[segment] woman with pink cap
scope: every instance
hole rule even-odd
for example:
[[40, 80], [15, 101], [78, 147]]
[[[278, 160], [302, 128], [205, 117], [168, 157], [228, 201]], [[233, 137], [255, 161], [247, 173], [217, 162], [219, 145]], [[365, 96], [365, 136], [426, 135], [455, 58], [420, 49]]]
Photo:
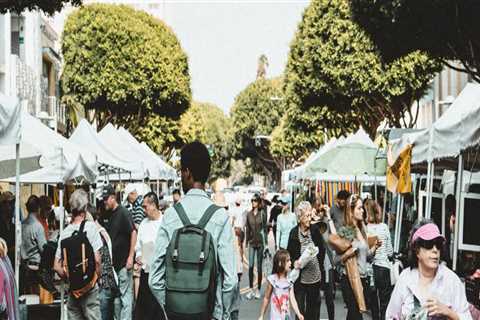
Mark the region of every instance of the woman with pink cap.
[[412, 230], [412, 234], [409, 245], [409, 256], [410, 268], [405, 269], [401, 274], [396, 284], [386, 311], [386, 318], [399, 320], [404, 319], [440, 319], [472, 319], [468, 307], [464, 286], [458, 276], [445, 265], [440, 263], [440, 254], [445, 244], [445, 239], [440, 233], [437, 225], [429, 220], [422, 220]]

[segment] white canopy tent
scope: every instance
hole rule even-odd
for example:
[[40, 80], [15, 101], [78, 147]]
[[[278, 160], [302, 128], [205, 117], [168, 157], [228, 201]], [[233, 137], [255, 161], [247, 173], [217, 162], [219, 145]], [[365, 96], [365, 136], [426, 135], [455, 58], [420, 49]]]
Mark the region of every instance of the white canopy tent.
[[[82, 119], [69, 139], [73, 143], [83, 148], [87, 148], [92, 152], [97, 155], [98, 162], [112, 169], [120, 169], [120, 171], [128, 171], [135, 177], [139, 177], [143, 178], [144, 173], [139, 162], [129, 162], [118, 156], [114, 149], [110, 144], [104, 143], [99, 137], [95, 129], [84, 119]], [[105, 173], [106, 175], [112, 172], [108, 169]]]
[[335, 176], [344, 178], [350, 176], [353, 178], [349, 181], [356, 181], [355, 177], [362, 177], [369, 180], [365, 177], [385, 176], [385, 160], [381, 161], [377, 159], [378, 151], [378, 147], [370, 138], [364, 130], [360, 128], [356, 133], [350, 135], [345, 138], [333, 139], [320, 149], [315, 156], [311, 158], [309, 162], [304, 165], [302, 176], [304, 178], [320, 179], [324, 176], [330, 177]]
[[[34, 174], [36, 181], [29, 181], [23, 174], [20, 178], [20, 182], [31, 183], [64, 183], [71, 180], [81, 178], [89, 182], [94, 182], [97, 175], [97, 162], [95, 154], [70, 142], [64, 137], [53, 131], [36, 118], [32, 116], [25, 111], [20, 111], [21, 130], [20, 149], [20, 159], [38, 157], [38, 162], [37, 173]], [[15, 154], [13, 146], [4, 145], [0, 147], [0, 167], [3, 161], [7, 161], [15, 159]], [[15, 172], [10, 172], [7, 176], [13, 176], [13, 178], [0, 179], [4, 181], [14, 181]], [[48, 176], [51, 172], [52, 176]]]
[[[426, 214], [429, 218], [431, 212], [433, 183], [436, 167], [442, 169], [454, 168], [458, 165], [457, 173], [456, 210], [461, 216], [461, 201], [464, 165], [467, 165], [469, 170], [476, 171], [480, 169], [475, 150], [475, 157], [466, 157], [469, 161], [465, 162], [464, 155], [473, 152], [473, 148], [478, 147], [480, 143], [480, 84], [469, 83], [442, 116], [430, 127], [419, 132], [404, 135], [399, 139], [391, 143], [393, 160], [397, 159], [402, 151], [411, 145], [412, 149], [411, 164], [414, 169], [425, 170], [425, 163], [427, 167], [427, 195]], [[453, 266], [456, 270], [459, 236], [459, 223], [455, 223], [455, 229]]]
[[165, 173], [166, 177], [165, 179], [171, 180], [175, 180], [179, 178], [178, 177], [176, 170], [165, 162], [162, 158], [155, 153], [145, 142], [141, 142], [140, 144], [142, 148], [144, 148], [146, 152], [150, 154], [154, 159], [158, 159], [164, 168]]
[[458, 157], [462, 151], [466, 150], [470, 147], [478, 145], [480, 142], [480, 84], [469, 83], [446, 111], [430, 128], [417, 132], [403, 135], [399, 140], [392, 143], [392, 155], [396, 159], [403, 150], [409, 145], [413, 145], [411, 164], [417, 164], [429, 162], [435, 160], [453, 158]]
[[124, 174], [116, 175], [111, 175], [109, 180], [113, 180], [117, 179], [126, 180], [130, 179], [135, 180], [142, 180], [146, 177], [149, 177], [151, 168], [150, 169], [145, 161], [135, 150], [131, 148], [130, 144], [125, 141], [123, 137], [120, 136], [117, 129], [109, 122], [103, 129], [98, 132], [98, 137], [101, 143], [106, 146], [115, 153], [116, 156], [122, 158], [125, 162], [130, 163], [136, 163], [141, 170], [135, 175]]
[[306, 172], [309, 166], [317, 160], [321, 155], [335, 147], [337, 145], [342, 143], [346, 139], [343, 137], [338, 138], [340, 139], [333, 138], [329, 140], [326, 144], [319, 148], [318, 152], [313, 153], [309, 156], [305, 162], [305, 163], [298, 167], [293, 169], [292, 175], [297, 179], [307, 178], [308, 176], [307, 172]]
[[130, 146], [130, 147], [137, 155], [141, 157], [149, 171], [149, 178], [152, 180], [167, 180], [176, 178], [176, 174], [174, 169], [167, 164], [144, 143], [140, 144], [137, 139], [130, 134], [127, 130], [122, 127], [118, 128], [118, 134], [124, 139], [124, 143]]
[[[46, 126], [39, 120], [35, 118], [22, 109], [20, 101], [13, 97], [6, 97], [0, 94], [0, 166], [5, 162], [15, 159], [16, 164], [15, 171], [10, 174], [15, 176], [2, 181], [15, 182], [15, 224], [16, 228], [15, 243], [16, 250], [15, 271], [17, 287], [19, 282], [20, 247], [22, 239], [20, 217], [20, 183], [64, 183], [78, 179], [94, 183], [97, 176], [97, 163], [96, 156], [89, 151], [71, 143], [65, 138]], [[20, 175], [20, 159], [25, 158], [33, 158], [38, 158], [39, 169]], [[59, 190], [59, 210], [63, 212], [63, 188]], [[62, 287], [61, 294], [61, 308], [62, 320], [64, 315], [64, 291]], [[63, 229], [63, 221], [60, 221], [60, 233]]]

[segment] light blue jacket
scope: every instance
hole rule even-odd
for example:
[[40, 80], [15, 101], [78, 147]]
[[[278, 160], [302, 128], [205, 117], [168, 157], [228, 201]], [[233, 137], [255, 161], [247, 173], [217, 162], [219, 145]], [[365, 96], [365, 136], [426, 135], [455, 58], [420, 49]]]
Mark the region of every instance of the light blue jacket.
[[277, 219], [276, 240], [277, 247], [280, 248], [287, 249], [288, 245], [288, 241], [290, 232], [297, 224], [297, 219], [295, 214], [291, 212], [284, 214], [280, 214]]
[[[229, 217], [224, 209], [219, 209], [211, 218], [205, 229], [211, 233], [217, 247], [218, 263], [217, 292], [213, 317], [218, 320], [223, 319], [230, 319], [230, 315], [233, 298], [234, 290], [237, 284], [236, 266], [235, 266], [233, 233], [231, 225], [229, 221]], [[154, 254], [152, 258], [149, 276], [149, 286], [153, 294], [161, 305], [165, 305], [165, 259], [166, 251], [174, 231], [183, 226], [174, 208], [172, 207], [166, 210], [157, 235]], [[180, 202], [184, 208], [189, 218], [192, 223], [197, 223], [208, 207], [213, 203], [204, 190], [198, 189], [191, 189]]]

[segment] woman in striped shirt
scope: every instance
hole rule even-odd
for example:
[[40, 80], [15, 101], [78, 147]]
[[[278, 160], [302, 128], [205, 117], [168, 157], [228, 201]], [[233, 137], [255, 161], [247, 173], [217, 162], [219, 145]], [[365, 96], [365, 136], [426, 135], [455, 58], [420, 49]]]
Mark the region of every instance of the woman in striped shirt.
[[384, 320], [387, 306], [389, 302], [392, 291], [392, 288], [390, 280], [390, 264], [389, 257], [393, 255], [393, 250], [391, 241], [389, 228], [386, 224], [381, 222], [381, 210], [379, 204], [374, 200], [368, 199], [364, 202], [364, 206], [367, 216], [368, 223], [367, 228], [367, 234], [370, 236], [377, 236], [380, 244], [376, 251], [372, 262], [375, 287], [375, 293], [379, 299], [380, 319]]

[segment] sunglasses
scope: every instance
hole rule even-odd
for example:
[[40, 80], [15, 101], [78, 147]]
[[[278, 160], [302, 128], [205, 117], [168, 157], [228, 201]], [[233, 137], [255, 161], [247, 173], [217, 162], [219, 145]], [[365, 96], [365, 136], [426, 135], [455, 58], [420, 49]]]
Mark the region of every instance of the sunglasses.
[[428, 250], [431, 250], [434, 246], [439, 250], [441, 250], [443, 247], [445, 242], [443, 238], [439, 237], [431, 240], [426, 240], [420, 239], [418, 240], [419, 246]]

